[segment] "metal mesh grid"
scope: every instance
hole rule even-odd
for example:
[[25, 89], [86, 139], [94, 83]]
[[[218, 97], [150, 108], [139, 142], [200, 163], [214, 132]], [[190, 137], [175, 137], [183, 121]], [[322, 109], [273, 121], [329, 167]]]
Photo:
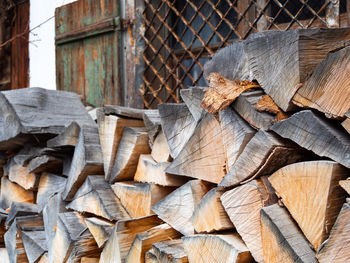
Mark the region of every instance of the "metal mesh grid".
[[339, 27], [339, 11], [346, 12], [346, 4], [335, 0], [224, 0], [145, 0], [145, 8], [143, 12], [143, 17], [145, 25], [145, 31], [143, 35], [145, 46], [143, 57], [145, 64], [144, 68], [142, 94], [145, 108], [154, 108], [157, 104], [165, 102], [180, 102], [179, 90], [191, 86], [206, 86], [203, 76], [203, 65], [216, 50], [225, 46], [237, 39], [244, 39], [251, 34], [259, 31], [276, 29], [281, 30], [287, 30], [297, 28], [324, 27]]

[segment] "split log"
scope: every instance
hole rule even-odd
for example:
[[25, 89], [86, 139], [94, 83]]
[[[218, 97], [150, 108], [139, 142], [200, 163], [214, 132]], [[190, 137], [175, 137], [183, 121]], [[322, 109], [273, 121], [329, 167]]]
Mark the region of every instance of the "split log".
[[120, 182], [115, 184], [111, 186], [115, 194], [120, 200], [123, 206], [127, 211], [132, 218], [147, 216], [153, 214], [150, 208], [164, 198], [174, 190], [174, 187], [166, 187], [153, 184], [144, 183], [128, 182]]
[[317, 254], [317, 258], [320, 263], [336, 263], [347, 262], [350, 258], [350, 241], [349, 237], [350, 215], [350, 206], [348, 203], [344, 203], [342, 208], [332, 229], [330, 233], [329, 239], [323, 244], [321, 246]]
[[27, 168], [15, 163], [14, 161], [11, 161], [9, 165], [8, 177], [10, 181], [16, 183], [24, 189], [27, 190], [32, 190], [36, 189], [38, 184], [39, 178], [40, 177], [33, 173], [28, 171]]
[[159, 262], [155, 254], [154, 253], [153, 248], [150, 249], [150, 250], [146, 252], [145, 257], [145, 263], [157, 263]]
[[234, 166], [229, 170], [227, 174], [222, 180], [219, 185], [225, 187], [237, 185], [247, 180], [251, 180], [263, 175], [268, 175], [282, 167], [288, 164], [293, 163], [299, 160], [303, 157], [302, 151], [294, 144], [279, 137], [273, 133], [261, 130], [254, 135], [254, 136], [248, 143], [241, 154], [236, 161]]
[[195, 209], [202, 198], [210, 189], [210, 185], [200, 180], [193, 180], [178, 188], [163, 199], [151, 208], [154, 213], [158, 215], [158, 217], [178, 231], [184, 235], [194, 234], [194, 228], [190, 220], [191, 217]]
[[64, 191], [62, 196], [67, 201], [71, 200], [79, 188], [83, 183], [88, 175], [101, 174], [103, 173], [103, 160], [99, 137], [98, 134], [98, 130], [96, 126], [83, 126], [80, 131], [78, 143], [75, 149], [73, 158], [68, 177], [68, 180]]
[[256, 132], [253, 128], [251, 128], [231, 107], [219, 112], [220, 124], [222, 134], [223, 142], [225, 149], [227, 162], [226, 169], [227, 171], [231, 169], [234, 164], [239, 156], [243, 151], [248, 142], [252, 139]]
[[25, 251], [29, 262], [34, 263], [38, 261], [41, 257], [47, 250], [47, 244], [46, 240], [45, 231], [22, 231], [21, 234]]
[[86, 111], [77, 94], [64, 91], [57, 91], [38, 88], [18, 89], [20, 90], [3, 91], [0, 95], [1, 119], [0, 123], [7, 124], [0, 126], [1, 131], [0, 134], [0, 149], [16, 149], [23, 145], [29, 140], [28, 135], [43, 134], [50, 136], [61, 133], [71, 122], [75, 121], [80, 125], [86, 124], [93, 125], [93, 121]]
[[161, 121], [158, 109], [154, 110], [149, 110], [144, 112], [143, 115], [143, 120], [148, 133], [150, 146], [152, 146], [155, 139], [161, 129]]
[[121, 220], [117, 222], [113, 230], [112, 234], [108, 240], [102, 252], [100, 262], [106, 263], [125, 262], [126, 257], [133, 241], [137, 234], [145, 231], [161, 224], [162, 222], [157, 216], [153, 215], [153, 216], [144, 217], [140, 218], [125, 220]]
[[30, 203], [34, 203], [34, 192], [30, 191], [24, 189], [18, 185], [9, 181], [7, 177], [2, 177], [1, 180], [0, 201], [0, 207], [4, 209], [6, 209], [10, 207], [12, 203], [13, 202]]
[[136, 172], [134, 178], [134, 180], [138, 182], [149, 183], [157, 184], [163, 186], [180, 186], [186, 183], [189, 179], [185, 177], [171, 174], [165, 172], [165, 170], [171, 163], [167, 162], [158, 163], [153, 159], [151, 155], [147, 155], [141, 154], [139, 160]]
[[6, 248], [0, 248], [0, 257], [3, 263], [10, 263], [7, 250]]
[[104, 165], [105, 177], [107, 181], [110, 179], [113, 166], [118, 148], [120, 141], [122, 137], [124, 127], [143, 127], [144, 125], [142, 120], [128, 119], [112, 115], [106, 115], [101, 108], [97, 113], [97, 120], [99, 133], [103, 155]]
[[47, 147], [53, 148], [54, 147], [74, 147], [77, 145], [80, 131], [80, 127], [78, 123], [76, 122], [72, 122], [62, 133], [55, 137], [47, 141]]
[[158, 135], [156, 137], [153, 143], [151, 154], [153, 159], [158, 163], [170, 161], [168, 160], [172, 157], [170, 157], [170, 152], [168, 144], [164, 134], [161, 130]]
[[39, 263], [49, 263], [48, 253], [46, 253], [48, 252], [44, 253], [38, 262]]
[[82, 257], [80, 263], [99, 263], [99, 258]]
[[253, 263], [254, 261], [250, 254], [249, 250], [241, 239], [238, 234], [214, 235], [208, 235], [200, 234], [198, 235], [186, 236], [182, 237], [186, 253], [188, 257], [188, 261], [192, 263], [219, 262], [227, 263], [231, 262], [236, 263]]
[[38, 207], [38, 211], [40, 212], [43, 210], [49, 199], [54, 194], [63, 192], [64, 189], [66, 184], [67, 179], [63, 177], [49, 173], [43, 173], [40, 178], [40, 180], [38, 188], [37, 198], [36, 199]]
[[111, 235], [113, 230], [114, 224], [108, 221], [93, 217], [94, 218], [85, 218], [85, 222], [90, 232], [93, 236], [98, 246], [99, 247], [103, 247]]
[[209, 233], [222, 230], [233, 229], [234, 227], [223, 207], [220, 200], [221, 195], [226, 191], [221, 188], [217, 187], [212, 189], [201, 199], [199, 203], [195, 209], [191, 219], [194, 228], [197, 233], [202, 233], [204, 232]]
[[256, 262], [263, 262], [263, 254], [261, 233], [260, 210], [265, 206], [267, 206], [277, 202], [277, 198], [274, 194], [269, 183], [264, 176], [261, 180], [255, 180], [226, 192], [221, 197], [222, 204], [230, 219], [236, 228], [237, 231], [240, 235], [254, 258]]
[[340, 118], [344, 118], [345, 114], [350, 108], [350, 89], [348, 89], [350, 82], [350, 64], [347, 58], [350, 56], [350, 47], [348, 46], [335, 52], [329, 53], [326, 58], [317, 65], [310, 76], [297, 91], [293, 98], [293, 103], [301, 107], [309, 108], [313, 108], [325, 113], [327, 117], [339, 119]]
[[111, 172], [111, 176], [109, 182], [114, 183], [118, 181], [132, 180], [134, 176], [136, 171], [139, 158], [141, 154], [150, 154], [150, 149], [148, 143], [148, 136], [146, 128], [142, 128], [124, 127], [123, 133], [116, 156], [114, 161], [114, 165]]
[[109, 220], [116, 220], [125, 219], [130, 217], [127, 212], [122, 205], [118, 197], [116, 197], [111, 187], [105, 180], [104, 176], [88, 176], [84, 183], [81, 187], [77, 192], [72, 201], [66, 206], [68, 209], [72, 209], [79, 212], [84, 212], [91, 213], [98, 216], [105, 218]]
[[47, 155], [42, 155], [44, 156], [37, 157], [31, 160], [28, 165], [27, 170], [30, 173], [40, 173], [46, 171], [44, 172], [58, 173], [62, 173], [63, 163], [62, 159]]
[[13, 158], [14, 162], [19, 165], [23, 166], [27, 166], [30, 160], [40, 155], [40, 154], [43, 150], [43, 148], [42, 147], [38, 147], [31, 144], [25, 144]]
[[315, 263], [318, 262], [315, 256], [315, 252], [310, 248], [309, 244], [288, 213], [286, 209], [282, 208], [276, 204], [261, 209], [262, 239], [264, 258], [264, 262], [274, 263], [295, 262]]
[[157, 260], [156, 262], [163, 263], [187, 263], [188, 261], [186, 253], [185, 253], [183, 241], [180, 239], [172, 239], [174, 240], [169, 240], [156, 243], [153, 244], [152, 247], [153, 252]]
[[7, 228], [10, 226], [15, 219], [16, 217], [25, 216], [34, 215], [38, 214], [38, 208], [36, 204], [14, 202], [13, 202], [12, 203], [5, 224]]
[[349, 111], [345, 113], [346, 118], [341, 124], [348, 133], [350, 134], [350, 111]]
[[346, 178], [349, 173], [348, 169], [332, 161], [314, 161], [310, 162], [301, 162], [289, 165], [282, 168], [269, 177], [269, 180], [284, 204], [288, 210], [316, 251], [323, 241], [327, 239], [330, 231], [347, 196], [345, 192], [339, 185], [339, 181]]
[[294, 114], [289, 118], [273, 125], [271, 129], [282, 137], [290, 139], [298, 144], [322, 157], [327, 157], [349, 168], [350, 168], [350, 139], [348, 134], [342, 129], [336, 126], [331, 122], [327, 120], [320, 115], [309, 110], [305, 110]]
[[204, 95], [204, 88], [202, 87], [192, 87], [188, 89], [181, 89], [180, 92], [181, 97], [189, 110], [191, 113], [195, 121], [197, 122], [205, 115], [205, 111], [200, 105], [203, 99]]
[[139, 109], [122, 106], [112, 105], [105, 105], [103, 108], [105, 115], [114, 115], [126, 118], [130, 118], [142, 120], [143, 114], [146, 110]]
[[162, 129], [166, 138], [167, 139], [171, 155], [175, 159], [184, 147], [192, 135], [194, 131], [197, 124], [187, 106], [183, 103], [166, 103], [164, 104], [159, 104], [158, 108], [161, 120]]
[[298, 88], [300, 83], [303, 83], [314, 69], [327, 55], [331, 51], [335, 48], [338, 42], [345, 40], [350, 39], [350, 31], [347, 29], [328, 29], [319, 28], [307, 30], [300, 29], [288, 31], [268, 31], [258, 33], [246, 41], [245, 47], [248, 57], [250, 67], [254, 77], [259, 83], [265, 91], [276, 103], [283, 111], [288, 111], [294, 108], [291, 101]]
[[350, 178], [345, 179], [347, 180], [341, 180], [340, 179], [339, 184], [348, 194], [349, 196], [350, 194]]
[[210, 113], [215, 114], [220, 111], [226, 108], [235, 101], [238, 96], [245, 91], [249, 90], [253, 88], [257, 88], [261, 87], [257, 84], [249, 81], [238, 81], [236, 80], [232, 81], [225, 78], [218, 73], [212, 73], [206, 78], [209, 83], [209, 88], [207, 88], [203, 99], [200, 106]]
[[164, 172], [202, 179], [214, 183], [219, 183], [225, 175], [225, 165], [226, 159], [223, 142], [222, 134], [219, 122], [215, 118], [214, 116], [207, 114], [199, 123], [190, 139], [179, 154], [167, 168]]
[[145, 255], [147, 251], [151, 248], [153, 243], [156, 243], [161, 241], [170, 240], [181, 237], [181, 234], [166, 224], [161, 224], [163, 225], [156, 226], [144, 232], [137, 234], [131, 246], [127, 256], [124, 263], [145, 263]]

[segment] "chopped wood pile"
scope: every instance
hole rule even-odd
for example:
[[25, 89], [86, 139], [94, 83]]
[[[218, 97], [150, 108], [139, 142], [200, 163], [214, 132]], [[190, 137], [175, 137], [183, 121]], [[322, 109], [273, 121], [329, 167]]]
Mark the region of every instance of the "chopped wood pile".
[[106, 263], [234, 262], [238, 263], [257, 262], [273, 263], [290, 262], [350, 262], [350, 248], [350, 174], [350, 66], [348, 41], [350, 37], [350, 29], [313, 29], [283, 32], [275, 31], [258, 33], [246, 40], [237, 42], [217, 52], [205, 66], [205, 75], [209, 83], [207, 88], [195, 87], [181, 90], [182, 103], [168, 103], [159, 105], [157, 110], [143, 110], [114, 106], [98, 107], [93, 118], [88, 114], [78, 96], [68, 92], [52, 91], [36, 88], [0, 92], [0, 162], [1, 168], [0, 211], [0, 262], [61, 263], [65, 262]]

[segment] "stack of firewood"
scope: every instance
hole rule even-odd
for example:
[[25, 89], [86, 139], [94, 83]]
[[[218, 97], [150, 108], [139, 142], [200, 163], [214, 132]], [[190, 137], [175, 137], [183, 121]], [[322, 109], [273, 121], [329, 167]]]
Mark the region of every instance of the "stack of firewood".
[[237, 42], [217, 52], [205, 67], [205, 75], [210, 87], [203, 88], [197, 87], [181, 90], [182, 103], [168, 103], [159, 105], [157, 110], [141, 110], [107, 105], [88, 114], [78, 96], [72, 93], [34, 88], [0, 93], [0, 165], [2, 169], [0, 200], [0, 262], [48, 262], [52, 263], [75, 262], [87, 263], [190, 262], [306, 262], [350, 262], [350, 202], [346, 200], [350, 191], [350, 106], [350, 29], [314, 29], [283, 32], [275, 31], [258, 33], [246, 40]]

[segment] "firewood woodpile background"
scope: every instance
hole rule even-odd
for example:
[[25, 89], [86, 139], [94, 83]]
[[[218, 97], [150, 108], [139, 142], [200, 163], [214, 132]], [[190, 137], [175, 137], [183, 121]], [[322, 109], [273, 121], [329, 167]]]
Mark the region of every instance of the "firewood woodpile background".
[[195, 87], [181, 90], [182, 104], [160, 104], [157, 110], [141, 110], [109, 105], [87, 112], [77, 94], [34, 88], [0, 92], [0, 158], [2, 169], [0, 200], [0, 262], [48, 262], [52, 263], [73, 262], [89, 263], [188, 262], [306, 262], [350, 262], [350, 203], [347, 199], [350, 192], [350, 111], [350, 29], [314, 29], [306, 30], [261, 32], [218, 51], [205, 66], [205, 75], [210, 87]]

